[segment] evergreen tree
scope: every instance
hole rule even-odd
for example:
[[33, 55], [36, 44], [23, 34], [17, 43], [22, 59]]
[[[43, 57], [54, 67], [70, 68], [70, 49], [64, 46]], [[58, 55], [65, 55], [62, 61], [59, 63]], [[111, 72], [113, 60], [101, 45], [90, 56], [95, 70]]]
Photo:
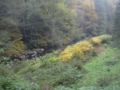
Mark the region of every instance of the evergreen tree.
[[120, 0], [118, 4], [117, 4], [115, 16], [115, 20], [113, 33], [114, 43], [115, 41], [114, 45], [118, 47], [120, 47]]

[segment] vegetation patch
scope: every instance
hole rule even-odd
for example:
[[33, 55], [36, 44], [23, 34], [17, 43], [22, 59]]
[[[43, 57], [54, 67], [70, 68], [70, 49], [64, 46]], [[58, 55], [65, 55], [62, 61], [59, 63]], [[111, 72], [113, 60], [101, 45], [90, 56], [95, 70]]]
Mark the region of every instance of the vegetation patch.
[[88, 40], [85, 40], [77, 43], [70, 46], [69, 46], [63, 50], [60, 54], [59, 59], [60, 57], [60, 60], [64, 61], [68, 61], [76, 57], [79, 58], [79, 59], [85, 61], [83, 60], [87, 60], [88, 57], [89, 59], [91, 55], [92, 56], [93, 53], [97, 53], [98, 52], [94, 52], [99, 48], [96, 46], [100, 46], [98, 47], [102, 46], [100, 45], [106, 42], [111, 40], [112, 37], [109, 35], [103, 35], [95, 37], [94, 37]]

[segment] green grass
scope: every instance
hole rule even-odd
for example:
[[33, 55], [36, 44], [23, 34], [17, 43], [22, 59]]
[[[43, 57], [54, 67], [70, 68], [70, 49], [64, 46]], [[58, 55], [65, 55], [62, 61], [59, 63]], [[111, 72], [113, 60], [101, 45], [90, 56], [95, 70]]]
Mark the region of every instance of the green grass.
[[[21, 87], [19, 90], [44, 90], [44, 88], [51, 88], [51, 90], [120, 90], [120, 56], [118, 56], [120, 50], [109, 47], [102, 52], [102, 53], [95, 57], [94, 57], [86, 63], [82, 63], [81, 60], [76, 59], [71, 61], [72, 62], [59, 62], [57, 58], [57, 54], [55, 53], [46, 54], [46, 55], [41, 57], [36, 60], [27, 61], [19, 62], [8, 65], [1, 64], [0, 67], [0, 90], [17, 90], [16, 87], [18, 88]], [[4, 89], [6, 87], [11, 88], [9, 89]]]
[[102, 87], [104, 86], [120, 83], [119, 80], [120, 82], [120, 59], [117, 53], [119, 53], [119, 51], [117, 49], [107, 48], [104, 52], [99, 55], [91, 60], [91, 61], [84, 65], [84, 67], [83, 67], [86, 71], [87, 72], [82, 80], [80, 80], [81, 82], [81, 84], [79, 85], [84, 86], [102, 86]]

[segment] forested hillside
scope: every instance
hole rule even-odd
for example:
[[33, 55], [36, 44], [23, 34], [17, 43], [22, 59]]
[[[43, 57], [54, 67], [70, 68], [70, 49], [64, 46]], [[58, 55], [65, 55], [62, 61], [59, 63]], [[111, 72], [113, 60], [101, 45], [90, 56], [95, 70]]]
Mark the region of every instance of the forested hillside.
[[0, 90], [120, 90], [120, 58], [119, 54], [120, 50], [120, 42], [119, 38], [120, 32], [120, 0], [0, 0]]
[[[0, 19], [1, 25], [1, 34], [6, 33], [8, 38], [9, 38], [8, 42], [11, 41], [13, 45], [12, 47], [19, 50], [19, 48], [23, 49], [26, 47], [27, 49], [41, 48], [50, 49], [58, 48], [62, 47], [67, 44], [75, 42], [85, 38], [103, 34], [104, 33], [109, 33], [111, 32], [112, 24], [113, 15], [115, 7], [114, 8], [113, 2], [111, 5], [112, 0], [107, 1], [97, 0], [83, 0], [85, 1], [79, 0], [61, 0], [63, 1], [56, 0], [48, 1], [36, 0], [32, 1], [28, 0], [14, 0], [10, 1], [6, 0], [1, 0], [0, 2], [2, 8], [1, 9], [0, 15], [1, 21]], [[20, 43], [20, 44], [21, 45], [17, 47], [15, 42]], [[20, 47], [24, 45], [25, 47]], [[115, 2], [115, 1], [116, 0], [112, 1]], [[21, 44], [25, 44], [23, 45], [22, 45]]]

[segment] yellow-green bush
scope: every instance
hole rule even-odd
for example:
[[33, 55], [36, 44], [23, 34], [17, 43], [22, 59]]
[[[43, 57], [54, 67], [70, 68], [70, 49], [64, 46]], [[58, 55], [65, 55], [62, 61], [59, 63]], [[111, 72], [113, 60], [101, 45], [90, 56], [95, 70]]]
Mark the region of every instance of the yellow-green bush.
[[94, 37], [90, 39], [90, 42], [94, 45], [100, 45], [102, 43], [102, 39], [99, 37]]
[[23, 41], [19, 40], [15, 41], [14, 41], [10, 47], [6, 50], [5, 54], [9, 56], [14, 56], [12, 55], [16, 56], [19, 55], [23, 53], [25, 49], [25, 45], [24, 45]]
[[65, 50], [61, 52], [59, 56], [60, 60], [64, 61], [68, 61], [76, 57], [80, 59], [81, 60], [86, 60], [90, 53], [95, 52], [95, 49], [98, 48], [94, 46], [97, 46], [95, 45], [100, 46], [103, 42], [108, 40], [108, 42], [111, 37], [110, 35], [102, 35], [100, 36], [94, 37], [88, 40], [85, 40], [72, 45], [71, 45], [64, 49]]
[[90, 52], [94, 49], [92, 45], [92, 44], [87, 41], [83, 41], [81, 42], [80, 42], [76, 44], [69, 46], [62, 52], [61, 51], [60, 57], [59, 55], [60, 60], [65, 61], [67, 61], [75, 57], [79, 57], [80, 59], [84, 60], [84, 59], [86, 55], [86, 53]]
[[100, 35], [102, 36], [97, 36], [90, 39], [89, 38], [89, 42], [93, 44], [94, 45], [99, 45], [103, 43], [104, 42], [110, 41], [109, 40], [113, 37], [110, 35]]
[[86, 54], [89, 53], [94, 50], [94, 48], [91, 43], [90, 43], [87, 41], [84, 41], [80, 42], [76, 44], [73, 46], [74, 50], [73, 49], [74, 57], [78, 57], [83, 60], [86, 58]]
[[64, 51], [60, 53], [60, 59], [64, 61], [69, 60], [72, 58], [73, 58], [73, 54], [72, 50], [73, 52], [73, 47], [72, 46], [68, 46]]

